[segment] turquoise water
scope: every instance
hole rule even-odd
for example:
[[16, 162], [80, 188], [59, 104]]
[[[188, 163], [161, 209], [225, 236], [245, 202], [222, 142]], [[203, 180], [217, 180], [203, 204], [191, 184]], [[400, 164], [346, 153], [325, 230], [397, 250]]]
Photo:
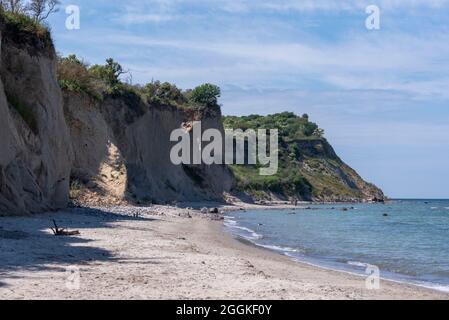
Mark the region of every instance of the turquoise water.
[[381, 271], [381, 277], [423, 285], [445, 291], [449, 291], [449, 200], [397, 200], [387, 204], [327, 205], [311, 205], [310, 209], [233, 212], [226, 217], [225, 223], [227, 230], [237, 237], [243, 238], [263, 247], [273, 250], [297, 260], [329, 268], [364, 274], [367, 264], [379, 267]]

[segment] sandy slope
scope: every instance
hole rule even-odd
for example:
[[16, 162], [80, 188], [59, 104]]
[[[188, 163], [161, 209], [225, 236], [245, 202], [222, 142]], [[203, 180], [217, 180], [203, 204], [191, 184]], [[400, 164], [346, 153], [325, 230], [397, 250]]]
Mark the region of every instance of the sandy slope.
[[[448, 299], [448, 295], [420, 288], [382, 281], [379, 291], [369, 291], [365, 289], [365, 280], [358, 277], [299, 264], [277, 254], [240, 243], [223, 232], [222, 223], [201, 217], [200, 214], [179, 209], [159, 207], [148, 209], [115, 209], [120, 215], [106, 214], [100, 211], [78, 209], [74, 211], [19, 218], [0, 218], [0, 299], [386, 299]], [[61, 225], [80, 230], [82, 236], [65, 238], [54, 237], [48, 229], [53, 218]], [[80, 270], [80, 288], [76, 289], [76, 281], [67, 281], [68, 275], [66, 269], [72, 266]], [[131, 217], [136, 213], [140, 213], [140, 218]]]

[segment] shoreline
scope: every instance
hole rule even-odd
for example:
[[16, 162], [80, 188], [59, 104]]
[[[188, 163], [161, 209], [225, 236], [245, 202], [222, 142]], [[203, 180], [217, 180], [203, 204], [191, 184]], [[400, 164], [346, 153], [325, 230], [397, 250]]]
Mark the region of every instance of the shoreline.
[[[334, 299], [338, 300], [355, 299], [449, 299], [448, 294], [412, 285], [382, 281], [380, 290], [365, 290], [365, 279], [338, 271], [328, 270], [294, 261], [288, 257], [269, 250], [241, 243], [226, 231], [221, 219], [195, 211], [171, 207], [155, 206], [150, 208], [118, 207], [102, 211], [95, 209], [75, 209], [35, 216], [0, 218], [0, 238], [5, 249], [0, 252], [0, 299], [92, 299], [96, 300], [113, 299], [198, 299], [203, 300], [218, 299], [280, 300], [291, 299]], [[61, 226], [80, 231], [81, 235], [74, 237], [54, 237], [49, 229], [51, 219], [56, 219]], [[67, 288], [67, 269], [73, 266], [80, 269], [80, 289]]]
[[[359, 277], [365, 279], [369, 276], [361, 270], [349, 267], [342, 263], [334, 263], [336, 264], [326, 263], [322, 258], [313, 258], [306, 256], [300, 257], [293, 255], [289, 249], [275, 244], [265, 244], [258, 243], [256, 239], [249, 238], [243, 234], [232, 230], [243, 228], [235, 221], [231, 219], [232, 224], [230, 225], [226, 224], [226, 218], [223, 225], [226, 234], [228, 234], [237, 241], [249, 246], [262, 250], [267, 250], [278, 255], [285, 257], [296, 263], [302, 264], [321, 269], [326, 270], [339, 272]], [[387, 276], [380, 276], [381, 281], [384, 281], [413, 286], [426, 289], [433, 290], [440, 293], [449, 294], [449, 287], [442, 284], [416, 280], [412, 279], [407, 279], [406, 276], [392, 272], [383, 272], [381, 273]], [[278, 211], [292, 209], [284, 206], [277, 207], [249, 208], [248, 211], [267, 210], [273, 209]], [[243, 229], [248, 232], [259, 235], [255, 230], [247, 229], [245, 226]], [[308, 208], [299, 206], [295, 210], [305, 210]], [[366, 265], [362, 268], [368, 267], [367, 263], [360, 263]], [[234, 210], [226, 213], [238, 212]], [[336, 203], [327, 203], [326, 204], [332, 205]], [[340, 205], [345, 205], [341, 203], [337, 203]]]
[[[347, 275], [351, 277], [359, 278], [364, 284], [366, 276], [354, 272], [332, 268], [310, 262], [304, 261], [298, 259], [281, 253], [269, 248], [263, 246], [244, 238], [245, 237], [234, 236], [229, 232], [225, 230], [227, 227], [223, 225], [222, 230], [224, 237], [230, 237], [231, 241], [234, 241], [248, 248], [243, 251], [253, 251], [251, 250], [266, 252], [272, 255], [277, 256], [286, 263], [291, 262], [300, 266], [303, 268], [309, 268], [316, 269], [317, 272], [322, 271], [331, 273], [334, 275]], [[440, 291], [440, 290], [402, 281], [389, 279], [381, 277], [381, 282], [384, 282], [387, 286], [396, 285], [404, 286], [404, 290], [411, 289], [415, 289], [422, 290], [440, 295], [446, 296], [445, 299], [449, 299], [449, 292]], [[267, 209], [286, 210], [290, 208], [280, 207], [275, 208], [271, 207], [272, 208], [251, 208], [261, 210]]]
[[[296, 263], [327, 271], [337, 272], [360, 278], [366, 279], [367, 275], [350, 270], [346, 270], [342, 268], [327, 266], [322, 264], [311, 262], [294, 257], [263, 246], [246, 239], [242, 237], [234, 237], [235, 240], [245, 245], [261, 250], [266, 250], [273, 253], [287, 258]], [[430, 282], [429, 285], [421, 285], [417, 283], [409, 282], [405, 280], [390, 278], [381, 276], [380, 279], [381, 281], [399, 284], [433, 291], [438, 293], [447, 294], [449, 300], [449, 289], [438, 289], [439, 285], [436, 284], [432, 287]]]
[[[229, 236], [236, 241], [244, 245], [257, 250], [263, 250], [288, 259], [293, 262], [301, 265], [319, 269], [321, 270], [340, 273], [360, 278], [364, 281], [368, 275], [347, 269], [329, 266], [315, 262], [305, 260], [301, 260], [300, 258], [290, 255], [281, 250], [276, 250], [260, 244], [255, 241], [248, 239], [241, 235], [231, 233], [229, 226], [223, 225], [225, 235]], [[410, 287], [409, 286], [432, 291], [438, 293], [447, 295], [447, 299], [449, 299], [449, 290], [438, 289], [439, 285], [437, 284], [428, 283], [428, 285], [410, 282], [406, 280], [390, 278], [381, 276], [379, 281], [384, 282], [398, 284]], [[278, 210], [288, 210], [289, 208], [284, 207], [259, 208], [252, 208], [247, 210], [267, 210], [271, 209]], [[328, 204], [336, 204], [334, 203], [325, 203]], [[397, 274], [391, 274], [394, 275], [401, 276]], [[296, 207], [302, 209], [302, 208]]]

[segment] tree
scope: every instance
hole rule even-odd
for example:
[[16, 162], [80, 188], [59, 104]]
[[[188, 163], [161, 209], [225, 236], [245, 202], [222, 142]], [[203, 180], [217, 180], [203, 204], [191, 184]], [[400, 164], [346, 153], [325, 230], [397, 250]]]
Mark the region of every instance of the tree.
[[181, 90], [174, 85], [167, 82], [161, 83], [158, 81], [153, 81], [147, 84], [143, 89], [144, 94], [147, 96], [147, 99], [150, 104], [161, 105], [181, 105], [185, 103], [186, 99], [183, 94]]
[[24, 0], [0, 0], [0, 5], [3, 9], [11, 12], [16, 14], [18, 13], [22, 13], [26, 11], [26, 7], [25, 2]]
[[70, 55], [67, 57], [58, 57], [57, 72], [58, 80], [60, 85], [63, 89], [67, 89], [71, 91], [80, 92], [86, 92], [95, 95], [97, 94], [93, 76], [88, 70], [87, 64], [79, 59], [78, 59], [76, 55]]
[[32, 17], [36, 22], [42, 22], [48, 18], [51, 14], [56, 12], [59, 10], [60, 0], [0, 0], [0, 8], [6, 11], [8, 11], [14, 14], [26, 14]]
[[96, 77], [104, 81], [112, 90], [112, 91], [116, 91], [121, 83], [120, 78], [123, 74], [127, 74], [129, 72], [124, 70], [122, 66], [111, 58], [106, 60], [106, 65], [95, 65], [90, 68], [90, 72]]
[[27, 7], [27, 8], [31, 15], [36, 21], [41, 22], [47, 19], [50, 15], [51, 14], [56, 12], [60, 9], [58, 7], [60, 3], [60, 1], [58, 0], [31, 0]]
[[323, 129], [319, 128], [318, 128], [314, 131], [313, 136], [321, 137], [320, 138], [324, 137], [325, 131]]
[[208, 83], [201, 85], [192, 90], [189, 94], [189, 98], [191, 102], [208, 106], [212, 106], [217, 105], [218, 99], [221, 95], [221, 90], [218, 86], [211, 84]]

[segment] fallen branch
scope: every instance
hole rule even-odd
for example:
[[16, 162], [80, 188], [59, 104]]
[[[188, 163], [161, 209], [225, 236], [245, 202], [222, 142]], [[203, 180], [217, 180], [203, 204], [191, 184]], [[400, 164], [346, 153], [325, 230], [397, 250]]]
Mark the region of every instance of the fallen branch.
[[55, 220], [53, 220], [54, 226], [56, 228], [50, 228], [53, 232], [55, 236], [69, 236], [80, 235], [80, 232], [78, 231], [67, 231], [66, 229], [62, 228], [58, 228], [58, 227]]

